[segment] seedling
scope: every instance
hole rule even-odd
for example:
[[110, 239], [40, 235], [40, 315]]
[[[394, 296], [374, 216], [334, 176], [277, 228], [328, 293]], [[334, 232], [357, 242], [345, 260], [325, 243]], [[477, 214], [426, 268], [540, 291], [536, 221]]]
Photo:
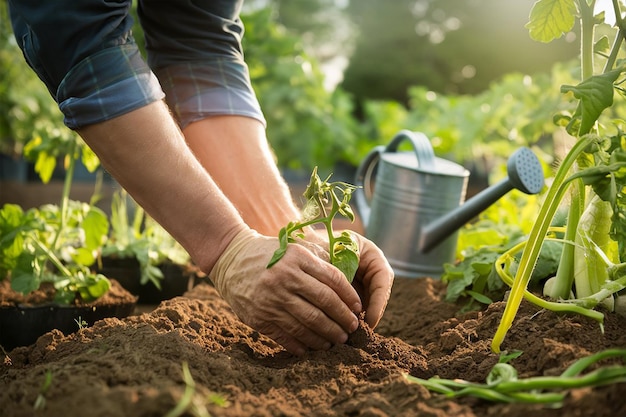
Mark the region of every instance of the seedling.
[[49, 370], [47, 370], [44, 377], [44, 381], [41, 386], [40, 391], [34, 403], [33, 408], [36, 411], [40, 411], [45, 409], [46, 403], [46, 398], [45, 396], [51, 386], [52, 382], [52, 372]]
[[76, 319], [74, 319], [77, 325], [79, 330], [81, 330], [88, 327], [88, 325], [89, 325], [87, 321], [83, 319], [80, 316]]
[[285, 227], [281, 229], [278, 236], [280, 244], [267, 266], [268, 269], [278, 262], [285, 254], [289, 243], [297, 243], [297, 238], [304, 239], [304, 228], [319, 223], [323, 224], [327, 233], [329, 244], [330, 263], [340, 269], [351, 283], [359, 265], [359, 246], [348, 231], [344, 231], [336, 237], [334, 233], [332, 223], [336, 215], [340, 214], [353, 222], [355, 217], [349, 202], [353, 192], [358, 187], [344, 182], [329, 182], [331, 175], [322, 181], [317, 173], [317, 167], [315, 167], [311, 176], [310, 181], [303, 195], [306, 199], [302, 214], [302, 219], [298, 221], [292, 221]]
[[120, 259], [136, 259], [139, 263], [141, 274], [139, 282], [143, 285], [151, 282], [157, 289], [161, 290], [161, 282], [164, 277], [163, 271], [158, 267], [168, 261], [178, 265], [184, 265], [189, 262], [190, 256], [184, 248], [161, 226], [144, 211], [134, 200], [130, 199], [126, 191], [122, 189], [113, 194], [111, 208], [111, 230], [107, 241], [101, 251], [101, 257], [114, 257]]
[[215, 404], [220, 407], [226, 407], [230, 403], [220, 395], [215, 393], [210, 393], [205, 397], [198, 395], [197, 390], [197, 386], [192, 376], [187, 362], [183, 362], [182, 367], [182, 374], [185, 385], [185, 390], [179, 401], [174, 408], [167, 413], [164, 417], [178, 417], [184, 415], [190, 415], [196, 417], [210, 417], [210, 414], [206, 408], [205, 403]]

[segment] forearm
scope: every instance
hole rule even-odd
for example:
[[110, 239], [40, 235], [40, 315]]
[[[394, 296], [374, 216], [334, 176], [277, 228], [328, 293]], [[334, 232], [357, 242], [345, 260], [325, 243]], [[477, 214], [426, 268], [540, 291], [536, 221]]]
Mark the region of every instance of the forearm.
[[250, 227], [265, 235], [276, 236], [279, 230], [290, 221], [297, 219], [300, 214], [292, 199], [290, 191], [278, 170], [266, 138], [263, 125], [255, 119], [239, 116], [218, 116], [208, 118], [191, 124], [183, 130], [186, 140], [196, 156], [238, 210], [245, 221]]
[[187, 147], [182, 134], [171, 117], [164, 103], [156, 102], [117, 118], [83, 128], [79, 132], [85, 141], [99, 157], [103, 165], [111, 174], [133, 197], [141, 206], [185, 247], [199, 267], [208, 272], [234, 236], [246, 227], [238, 213]]

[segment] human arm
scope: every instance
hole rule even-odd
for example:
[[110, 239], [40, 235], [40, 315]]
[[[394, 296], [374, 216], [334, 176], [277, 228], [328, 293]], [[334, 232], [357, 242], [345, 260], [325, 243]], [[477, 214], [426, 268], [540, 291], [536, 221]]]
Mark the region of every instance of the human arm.
[[218, 275], [223, 294], [240, 318], [246, 323], [280, 343], [289, 351], [300, 355], [307, 348], [320, 349], [327, 348], [329, 344], [345, 342], [348, 333], [356, 329], [356, 318], [351, 310], [361, 310], [357, 292], [341, 278], [340, 273], [303, 247], [290, 249], [281, 268], [269, 270], [265, 267], [278, 245], [277, 239], [259, 236], [246, 225], [235, 208], [216, 185], [185, 144], [182, 136], [163, 102], [156, 102], [108, 121], [81, 128], [79, 133], [99, 157], [103, 165], [148, 213], [166, 228], [189, 252], [196, 263], [203, 271], [210, 273], [220, 258], [227, 265]]
[[[280, 229], [289, 222], [298, 219], [301, 215], [284, 180], [278, 171], [266, 138], [263, 125], [253, 118], [233, 116], [221, 116], [208, 118], [189, 124], [183, 131], [188, 144], [203, 165], [237, 208], [248, 225], [266, 236], [277, 236]], [[366, 310], [366, 321], [372, 328], [377, 325], [385, 309], [390, 293], [393, 280], [393, 272], [382, 252], [375, 244], [357, 233], [351, 232], [357, 240], [360, 250], [360, 264], [354, 284], [362, 299], [363, 306]], [[325, 231], [317, 231], [312, 228], [305, 228], [306, 241], [315, 243], [307, 247], [319, 253], [328, 246]], [[240, 298], [239, 302], [243, 304], [245, 299]], [[253, 304], [254, 300], [250, 298], [249, 303]]]

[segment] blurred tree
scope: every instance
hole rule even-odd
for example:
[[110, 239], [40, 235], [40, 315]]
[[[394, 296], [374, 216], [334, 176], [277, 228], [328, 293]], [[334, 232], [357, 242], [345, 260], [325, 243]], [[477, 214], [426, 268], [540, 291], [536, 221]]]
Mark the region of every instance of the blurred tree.
[[317, 61], [326, 78], [325, 82], [326, 88], [333, 89], [341, 79], [343, 71], [348, 63], [348, 58], [353, 51], [356, 31], [352, 22], [346, 13], [348, 0], [249, 0], [244, 3], [244, 11], [253, 11], [269, 7], [273, 10], [275, 22], [286, 28], [289, 32], [298, 37], [301, 45], [306, 50], [307, 54]]
[[316, 165], [323, 169], [328, 169], [338, 162], [349, 159], [349, 153], [358, 136], [359, 126], [353, 118], [352, 102], [342, 90], [329, 91], [324, 88], [324, 76], [316, 59], [309, 55], [299, 36], [278, 23], [273, 9], [268, 7], [246, 12], [241, 16], [247, 30], [243, 42], [251, 79], [267, 121], [267, 135], [276, 155], [280, 167], [309, 171]]
[[351, 1], [347, 9], [359, 31], [355, 50], [344, 76], [343, 88], [359, 98], [393, 99], [407, 103], [407, 87], [419, 85], [440, 93], [469, 94], [481, 92], [493, 81], [510, 72], [534, 73], [548, 71], [553, 63], [577, 57], [578, 49], [575, 32], [547, 46], [531, 40], [525, 27], [530, 10], [535, 0], [398, 0], [383, 2], [375, 0]]

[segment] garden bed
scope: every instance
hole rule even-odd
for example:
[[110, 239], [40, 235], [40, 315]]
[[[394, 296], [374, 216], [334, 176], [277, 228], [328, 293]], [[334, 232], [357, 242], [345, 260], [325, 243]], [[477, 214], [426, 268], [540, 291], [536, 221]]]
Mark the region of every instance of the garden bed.
[[[0, 370], [0, 409], [5, 417], [28, 416], [163, 416], [181, 402], [186, 388], [191, 392], [190, 380], [183, 381], [183, 364], [188, 364], [195, 386], [195, 400], [217, 393], [227, 400], [227, 405], [207, 404], [206, 409], [214, 416], [526, 416], [626, 416], [626, 383], [571, 391], [562, 408], [553, 409], [538, 405], [496, 404], [470, 398], [450, 400], [405, 380], [402, 372], [425, 378], [436, 375], [482, 382], [499, 357], [490, 351], [490, 340], [500, 319], [505, 304], [496, 302], [485, 311], [458, 314], [458, 307], [441, 301], [446, 288], [438, 281], [427, 279], [396, 279], [388, 309], [375, 333], [366, 332], [352, 338], [349, 345], [334, 346], [330, 351], [310, 352], [300, 359], [287, 354], [271, 341], [239, 322], [228, 307], [209, 285], [201, 284], [183, 297], [164, 302], [153, 311], [124, 319], [107, 319], [67, 337], [56, 330], [43, 336], [34, 345], [7, 352]], [[582, 317], [558, 315], [524, 303], [502, 349], [524, 351], [522, 355], [511, 362], [523, 377], [558, 374], [576, 359], [607, 348], [626, 346], [626, 320], [607, 314], [604, 335], [596, 323]]]

